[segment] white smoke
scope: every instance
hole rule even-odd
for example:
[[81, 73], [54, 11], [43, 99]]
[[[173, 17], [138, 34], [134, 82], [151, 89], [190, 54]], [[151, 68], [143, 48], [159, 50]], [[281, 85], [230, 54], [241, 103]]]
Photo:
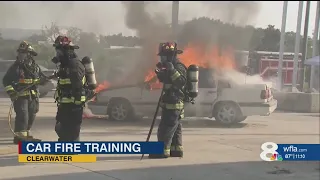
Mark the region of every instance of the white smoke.
[[244, 73], [242, 73], [236, 70], [223, 70], [221, 73], [219, 78], [223, 80], [225, 80], [232, 83], [233, 84], [239, 85], [250, 84], [272, 84], [272, 87], [275, 89], [279, 89], [279, 84], [277, 81], [277, 77], [272, 77], [267, 80], [265, 80], [259, 75], [258, 74], [254, 75], [248, 75]]

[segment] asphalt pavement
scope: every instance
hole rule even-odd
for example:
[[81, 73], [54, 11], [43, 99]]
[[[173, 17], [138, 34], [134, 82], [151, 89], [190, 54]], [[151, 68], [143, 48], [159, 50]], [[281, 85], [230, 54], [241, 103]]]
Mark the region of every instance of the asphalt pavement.
[[[319, 114], [307, 114], [276, 112], [266, 117], [254, 116], [249, 118], [243, 123], [229, 127], [223, 127], [219, 126], [211, 120], [201, 118], [197, 119], [193, 118], [184, 120], [184, 132], [183, 137], [185, 152], [185, 158], [173, 158], [158, 160], [145, 159], [140, 162], [140, 156], [134, 155], [99, 155], [97, 163], [54, 163], [26, 164], [17, 162], [17, 147], [12, 144], [12, 134], [8, 128], [7, 117], [10, 103], [8, 99], [0, 98], [0, 180], [7, 180], [52, 180], [63, 179], [74, 180], [86, 180], [91, 179], [100, 180], [193, 180], [197, 179], [206, 180], [284, 180], [319, 180], [320, 174], [319, 162], [262, 162], [259, 157], [261, 144], [267, 141], [279, 143], [319, 143]], [[81, 140], [104, 141], [145, 141], [151, 120], [146, 118], [135, 122], [114, 122], [103, 119], [86, 119], [83, 124]], [[42, 98], [40, 109], [33, 131], [34, 135], [45, 140], [57, 140], [54, 130], [56, 107], [51, 98]], [[91, 107], [94, 113], [104, 113], [104, 108]], [[156, 126], [151, 140], [156, 140]]]

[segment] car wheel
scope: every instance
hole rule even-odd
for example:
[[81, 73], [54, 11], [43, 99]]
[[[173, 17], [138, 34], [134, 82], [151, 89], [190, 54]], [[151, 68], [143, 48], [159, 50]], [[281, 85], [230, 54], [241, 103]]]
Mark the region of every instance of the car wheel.
[[46, 96], [48, 96], [46, 95], [50, 92], [40, 92], [40, 93], [39, 97], [42, 98]]
[[215, 115], [215, 120], [219, 123], [224, 125], [228, 125], [239, 122], [238, 119], [238, 117], [241, 117], [241, 113], [239, 109], [235, 104], [231, 103], [223, 103], [219, 105], [218, 104]]
[[245, 120], [246, 120], [247, 116], [239, 116], [237, 117], [236, 118], [236, 122], [241, 122]]
[[134, 119], [133, 113], [133, 109], [129, 102], [126, 100], [115, 100], [110, 102], [107, 108], [107, 114], [111, 120], [116, 121], [129, 121]]

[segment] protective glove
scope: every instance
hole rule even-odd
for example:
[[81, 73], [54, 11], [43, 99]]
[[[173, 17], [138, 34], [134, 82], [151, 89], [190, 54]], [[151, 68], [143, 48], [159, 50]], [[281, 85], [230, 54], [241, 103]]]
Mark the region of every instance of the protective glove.
[[15, 101], [18, 97], [18, 92], [14, 91], [12, 91], [8, 93], [10, 97], [11, 101]]
[[95, 91], [93, 90], [86, 90], [86, 93], [87, 101], [89, 101], [95, 97], [96, 95]]
[[173, 71], [174, 70], [174, 66], [171, 62], [167, 62], [165, 65], [167, 70], [169, 71]]

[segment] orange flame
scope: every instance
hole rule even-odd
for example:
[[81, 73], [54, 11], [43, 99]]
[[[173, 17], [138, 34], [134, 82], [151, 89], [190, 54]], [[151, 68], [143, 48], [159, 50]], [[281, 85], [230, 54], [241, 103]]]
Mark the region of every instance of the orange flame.
[[104, 83], [98, 84], [98, 85], [96, 89], [95, 90], [96, 93], [100, 93], [99, 92], [110, 87], [110, 83], [106, 81], [102, 82]]
[[[188, 67], [192, 64], [196, 65], [203, 68], [210, 68], [223, 70], [224, 69], [235, 69], [235, 63], [234, 52], [232, 48], [219, 48], [218, 46], [214, 46], [210, 49], [204, 49], [202, 45], [190, 44], [185, 48], [184, 47], [183, 53], [178, 56], [181, 62], [187, 67]], [[150, 86], [150, 90], [154, 89], [158, 89], [162, 88], [162, 84], [157, 80], [156, 75], [153, 69], [147, 72], [143, 81]], [[98, 85], [95, 92], [99, 92], [110, 87], [110, 83], [106, 81]], [[155, 63], [156, 65], [156, 60]]]
[[234, 54], [232, 49], [231, 48], [221, 49], [217, 46], [213, 46], [212, 49], [207, 50], [202, 48], [201, 47], [201, 46], [190, 45], [185, 48], [183, 53], [179, 57], [182, 63], [186, 65], [187, 67], [191, 65], [192, 64], [205, 68], [224, 69], [234, 69], [235, 67]]

